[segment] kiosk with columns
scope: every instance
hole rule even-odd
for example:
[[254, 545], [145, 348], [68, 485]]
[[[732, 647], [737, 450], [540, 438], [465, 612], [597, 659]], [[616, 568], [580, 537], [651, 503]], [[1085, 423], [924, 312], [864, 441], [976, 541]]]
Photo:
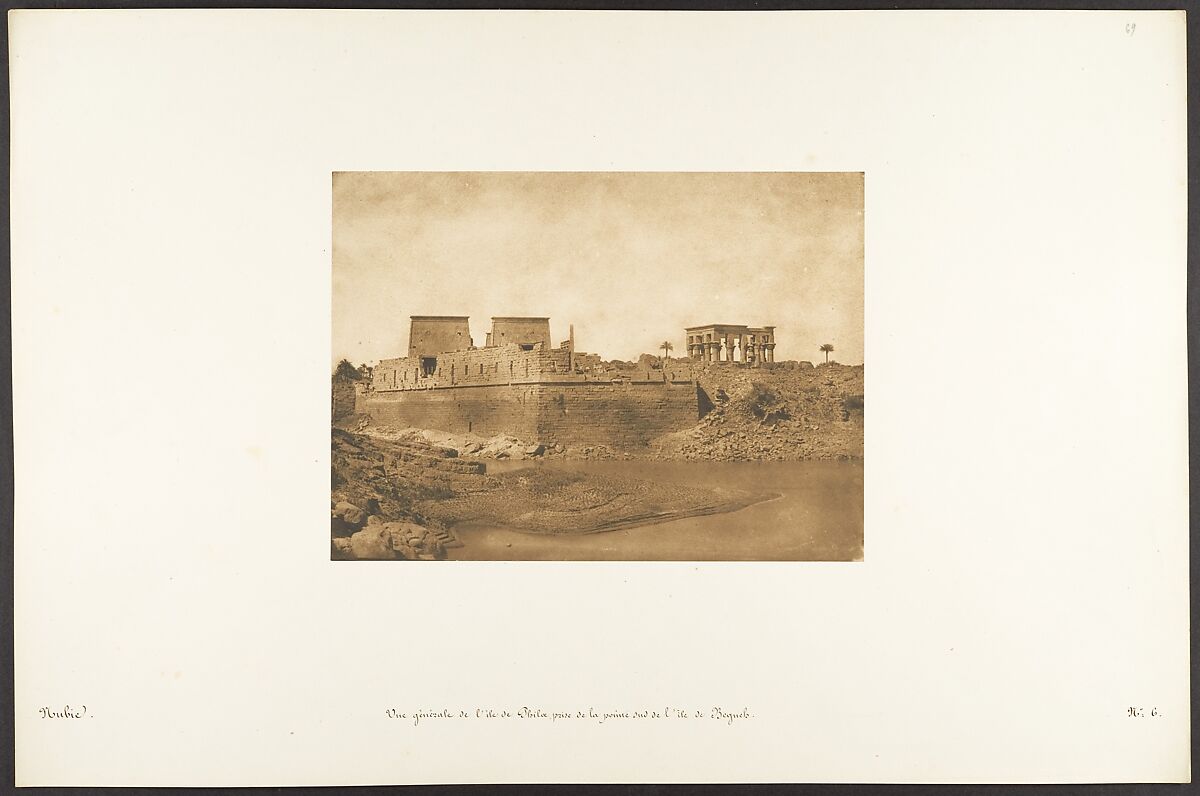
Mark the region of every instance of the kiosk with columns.
[[688, 358], [708, 362], [741, 362], [755, 366], [774, 362], [774, 326], [752, 327], [744, 325], [711, 324], [685, 328]]

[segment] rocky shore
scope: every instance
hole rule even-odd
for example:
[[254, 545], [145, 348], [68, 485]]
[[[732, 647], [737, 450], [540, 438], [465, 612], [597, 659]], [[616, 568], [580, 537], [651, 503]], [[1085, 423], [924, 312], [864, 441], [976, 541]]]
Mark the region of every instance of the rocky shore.
[[595, 444], [570, 446], [519, 439], [511, 435], [503, 434], [486, 437], [469, 433], [456, 433], [412, 427], [396, 428], [374, 422], [368, 417], [360, 416], [343, 426], [359, 434], [375, 439], [410, 444], [427, 444], [451, 451], [465, 460], [486, 460], [509, 461], [577, 459], [582, 460], [602, 460], [635, 458], [635, 454], [619, 451], [604, 445]]
[[427, 444], [381, 441], [335, 428], [331, 433], [331, 556], [335, 559], [440, 559], [445, 557], [445, 548], [459, 543], [452, 532], [442, 524], [431, 520], [414, 507], [419, 502], [444, 497], [472, 487], [485, 470], [482, 463], [459, 460], [454, 451]]
[[[461, 544], [452, 527], [465, 522], [502, 526], [535, 534], [582, 534], [734, 510], [776, 496], [714, 486], [695, 487], [661, 484], [633, 478], [545, 469], [534, 467], [488, 475], [484, 460], [460, 457], [457, 449], [430, 442], [424, 434], [407, 431], [367, 435], [334, 428], [332, 436], [331, 557], [336, 560], [436, 560], [446, 558], [446, 549]], [[475, 452], [489, 451], [494, 458], [563, 457], [566, 452], [512, 441], [506, 448], [492, 441]]]

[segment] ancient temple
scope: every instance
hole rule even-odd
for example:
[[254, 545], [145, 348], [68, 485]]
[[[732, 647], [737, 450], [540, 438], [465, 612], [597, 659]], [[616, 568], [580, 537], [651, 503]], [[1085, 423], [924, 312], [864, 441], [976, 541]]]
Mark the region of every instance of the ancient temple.
[[687, 354], [689, 358], [707, 362], [740, 362], [756, 366], [761, 364], [774, 362], [774, 326], [754, 327], [726, 324], [709, 324], [685, 329]]

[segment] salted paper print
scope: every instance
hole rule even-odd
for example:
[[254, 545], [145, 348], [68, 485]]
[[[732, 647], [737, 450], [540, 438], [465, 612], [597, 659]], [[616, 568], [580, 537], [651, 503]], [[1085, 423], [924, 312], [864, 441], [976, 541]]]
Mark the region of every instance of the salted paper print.
[[358, 173], [333, 176], [333, 297], [331, 557], [337, 560], [706, 560], [857, 561], [864, 559], [863, 173]]

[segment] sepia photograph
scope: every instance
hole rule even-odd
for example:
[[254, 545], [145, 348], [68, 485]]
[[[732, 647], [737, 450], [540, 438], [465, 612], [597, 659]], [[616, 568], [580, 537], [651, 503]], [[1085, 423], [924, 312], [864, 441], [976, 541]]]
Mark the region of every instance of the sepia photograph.
[[338, 172], [332, 181], [331, 557], [335, 560], [482, 560], [863, 561], [864, 416], [864, 177], [863, 173]]

